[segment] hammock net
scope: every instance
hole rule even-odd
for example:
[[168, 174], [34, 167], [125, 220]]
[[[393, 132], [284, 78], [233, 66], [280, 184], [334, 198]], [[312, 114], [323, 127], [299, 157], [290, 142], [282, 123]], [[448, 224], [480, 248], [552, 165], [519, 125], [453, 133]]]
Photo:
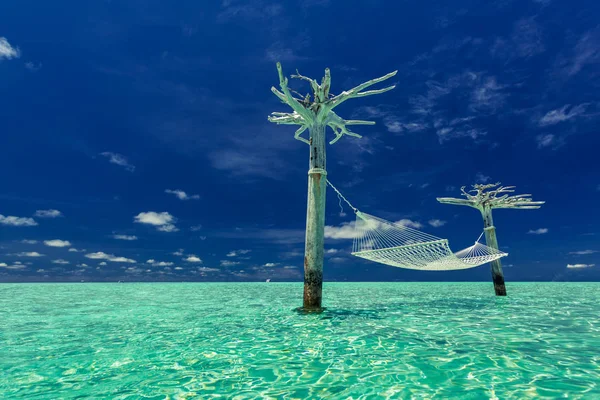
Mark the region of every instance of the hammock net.
[[464, 269], [476, 267], [508, 255], [508, 254], [482, 244], [477, 241], [474, 245], [455, 253], [451, 251], [447, 240], [398, 224], [358, 211], [355, 224], [355, 231], [352, 255], [369, 260], [396, 267], [411, 269], [435, 271]]
[[454, 270], [473, 268], [493, 261], [507, 255], [506, 253], [479, 243], [483, 233], [479, 237], [473, 245], [455, 253], [449, 248], [448, 240], [440, 238], [398, 223], [394, 223], [362, 212], [351, 205], [348, 201], [328, 180], [327, 182], [338, 195], [340, 199], [345, 201], [356, 213], [355, 227], [352, 255], [369, 260], [391, 266], [410, 269], [433, 271]]

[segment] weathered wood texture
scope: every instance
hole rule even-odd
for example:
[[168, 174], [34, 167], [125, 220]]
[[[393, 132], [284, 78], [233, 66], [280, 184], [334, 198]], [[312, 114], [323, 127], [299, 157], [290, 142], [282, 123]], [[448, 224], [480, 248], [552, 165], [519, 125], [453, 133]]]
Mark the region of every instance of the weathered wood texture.
[[[488, 246], [497, 250], [499, 249], [492, 217], [492, 208], [485, 208], [481, 210], [484, 222], [484, 229], [487, 247]], [[503, 273], [500, 258], [491, 262], [491, 270], [495, 293], [498, 296], [505, 296], [507, 295]]]
[[325, 125], [315, 125], [309, 129], [310, 135], [310, 159], [308, 179], [307, 216], [306, 227], [304, 269], [304, 294], [303, 307], [307, 310], [322, 308], [322, 294], [324, 251], [324, 232], [326, 189], [326, 168]]
[[[325, 196], [327, 181], [325, 149], [325, 132], [327, 126], [333, 130], [335, 137], [329, 144], [335, 143], [345, 135], [360, 138], [360, 136], [347, 128], [352, 125], [373, 125], [375, 122], [355, 120], [344, 120], [332, 110], [348, 99], [368, 96], [383, 93], [393, 89], [395, 85], [380, 89], [364, 91], [366, 88], [395, 76], [396, 71], [379, 78], [374, 79], [336, 95], [330, 94], [331, 80], [330, 70], [326, 69], [320, 84], [315, 80], [298, 74], [291, 77], [309, 82], [313, 95], [297, 97], [298, 93], [291, 90], [288, 85], [288, 80], [283, 74], [281, 63], [276, 63], [281, 91], [274, 87], [270, 89], [281, 101], [292, 108], [293, 112], [274, 112], [268, 117], [269, 121], [279, 124], [299, 126], [294, 138], [310, 145], [310, 166], [308, 182], [307, 217], [304, 268], [304, 310], [311, 311], [321, 309], [322, 297], [324, 246]], [[301, 136], [307, 129], [310, 133], [309, 141]]]
[[[464, 185], [461, 189], [462, 195], [466, 198], [436, 198], [440, 203], [467, 206], [480, 210], [484, 221], [484, 228], [487, 246], [491, 247], [498, 250], [498, 244], [492, 216], [492, 209], [497, 208], [522, 209], [538, 209], [546, 202], [542, 201], [534, 201], [530, 198], [531, 194], [515, 195], [510, 195], [507, 193], [514, 193], [513, 186], [501, 187], [499, 182], [494, 184], [477, 184], [472, 186], [473, 189], [466, 191]], [[496, 295], [501, 296], [506, 296], [505, 282], [502, 269], [501, 263], [499, 259], [491, 262], [492, 276]]]

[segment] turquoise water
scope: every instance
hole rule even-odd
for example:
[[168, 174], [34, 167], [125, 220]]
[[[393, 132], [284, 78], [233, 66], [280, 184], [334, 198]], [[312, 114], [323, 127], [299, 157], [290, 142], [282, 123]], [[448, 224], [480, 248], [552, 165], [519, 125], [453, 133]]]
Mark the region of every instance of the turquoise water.
[[105, 399], [270, 398], [301, 399], [309, 398], [478, 399], [600, 398], [600, 284], [552, 283], [509, 283], [507, 298], [494, 298], [491, 283], [325, 283], [325, 304], [329, 309], [320, 315], [301, 315], [293, 311], [301, 299], [302, 284], [256, 283], [217, 283], [141, 284], [0, 284], [0, 399], [52, 399], [91, 398]]

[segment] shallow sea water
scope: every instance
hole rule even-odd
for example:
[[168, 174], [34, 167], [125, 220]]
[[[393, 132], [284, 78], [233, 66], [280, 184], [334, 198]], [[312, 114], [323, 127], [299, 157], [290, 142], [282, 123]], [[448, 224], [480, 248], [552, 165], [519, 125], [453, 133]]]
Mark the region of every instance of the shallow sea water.
[[293, 283], [230, 283], [81, 284], [0, 284], [0, 399], [63, 399], [86, 398], [111, 399], [267, 398], [414, 399], [600, 399], [600, 283], [515, 283], [507, 285], [509, 297], [495, 298], [491, 283], [325, 283], [324, 292], [326, 311], [321, 314], [301, 315], [293, 310], [301, 302], [302, 284]]

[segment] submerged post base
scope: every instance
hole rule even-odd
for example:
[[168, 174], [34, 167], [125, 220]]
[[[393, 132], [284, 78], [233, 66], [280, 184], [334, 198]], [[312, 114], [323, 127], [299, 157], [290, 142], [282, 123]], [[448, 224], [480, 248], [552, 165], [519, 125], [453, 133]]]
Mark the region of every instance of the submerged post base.
[[323, 276], [322, 271], [310, 269], [305, 264], [304, 289], [303, 304], [303, 308], [308, 310], [313, 309], [321, 309], [322, 301], [322, 288]]
[[505, 296], [507, 295], [504, 278], [502, 275], [499, 275], [493, 274], [493, 278], [494, 288], [496, 296]]
[[324, 311], [328, 309], [325, 307], [311, 308], [299, 307], [295, 309], [296, 312], [303, 315], [310, 314], [320, 314], [324, 312]]

